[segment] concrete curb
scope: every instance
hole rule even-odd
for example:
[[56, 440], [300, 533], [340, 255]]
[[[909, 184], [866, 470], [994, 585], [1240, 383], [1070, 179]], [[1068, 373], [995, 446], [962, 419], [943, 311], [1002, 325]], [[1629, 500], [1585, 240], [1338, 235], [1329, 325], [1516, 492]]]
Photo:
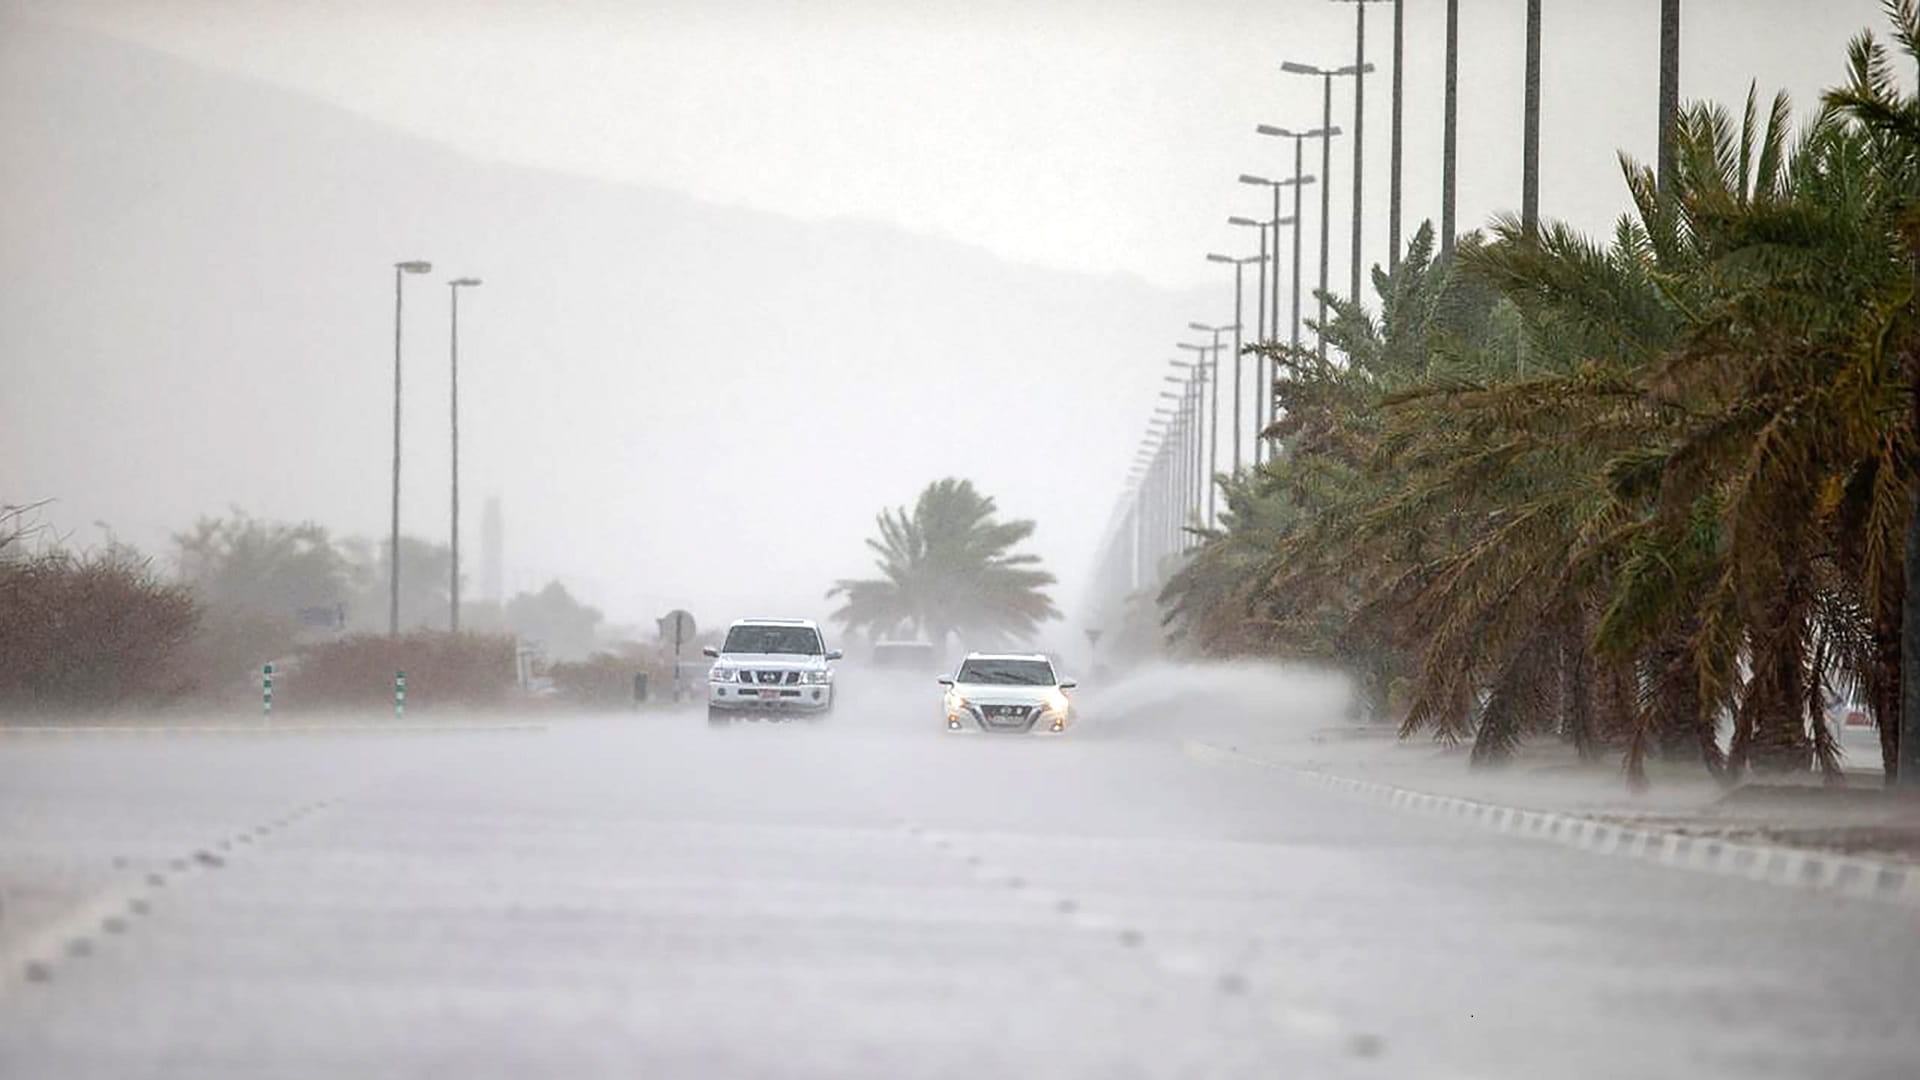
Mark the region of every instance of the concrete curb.
[[1490, 831], [1545, 841], [1598, 854], [1635, 859], [1669, 867], [1833, 893], [1920, 910], [1920, 867], [1793, 847], [1745, 843], [1687, 835], [1676, 831], [1620, 826], [1579, 814], [1528, 810], [1457, 797], [1437, 795], [1378, 782], [1363, 781], [1261, 758], [1245, 752], [1189, 741], [1183, 748], [1197, 760], [1236, 761], [1286, 771], [1319, 786], [1406, 811], [1456, 819]]
[[547, 725], [533, 722], [509, 723], [398, 723], [334, 724], [258, 722], [249, 724], [145, 725], [0, 725], [0, 740], [9, 737], [36, 738], [133, 736], [166, 737], [200, 735], [377, 734], [470, 732], [543, 731]]

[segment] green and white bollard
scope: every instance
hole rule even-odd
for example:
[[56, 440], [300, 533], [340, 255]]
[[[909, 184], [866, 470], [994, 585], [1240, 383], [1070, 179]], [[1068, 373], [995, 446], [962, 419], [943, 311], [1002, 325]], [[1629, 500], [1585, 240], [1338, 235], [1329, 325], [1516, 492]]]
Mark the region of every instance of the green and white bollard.
[[406, 694], [406, 675], [404, 671], [396, 671], [394, 686], [394, 708], [396, 720], [403, 719], [404, 715]]
[[262, 686], [263, 720], [270, 721], [271, 717], [273, 697], [273, 678], [274, 670], [271, 662], [263, 665]]

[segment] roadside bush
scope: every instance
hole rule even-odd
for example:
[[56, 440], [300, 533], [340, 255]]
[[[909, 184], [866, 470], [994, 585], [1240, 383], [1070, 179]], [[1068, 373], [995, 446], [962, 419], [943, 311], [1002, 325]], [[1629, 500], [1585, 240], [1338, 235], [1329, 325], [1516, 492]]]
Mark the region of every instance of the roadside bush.
[[155, 705], [175, 699], [194, 689], [182, 657], [195, 632], [200, 612], [188, 588], [160, 581], [147, 562], [128, 549], [118, 547], [84, 557], [57, 550], [0, 559], [0, 708], [12, 711], [91, 709]]
[[556, 690], [564, 702], [585, 707], [606, 708], [624, 707], [632, 703], [633, 676], [644, 672], [648, 677], [650, 698], [661, 701], [671, 693], [672, 663], [657, 650], [630, 643], [613, 651], [596, 652], [583, 661], [554, 663], [548, 671]]
[[514, 643], [511, 637], [418, 631], [395, 638], [371, 634], [358, 634], [304, 648], [276, 684], [276, 707], [391, 709], [395, 671], [407, 673], [407, 706], [428, 708], [450, 705], [473, 707], [497, 706], [505, 701], [515, 685]]

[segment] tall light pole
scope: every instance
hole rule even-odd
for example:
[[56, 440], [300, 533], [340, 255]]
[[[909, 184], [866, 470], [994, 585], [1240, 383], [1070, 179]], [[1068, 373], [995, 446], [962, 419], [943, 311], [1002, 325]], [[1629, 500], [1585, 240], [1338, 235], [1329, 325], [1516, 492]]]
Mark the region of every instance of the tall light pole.
[[[1260, 134], [1291, 139], [1294, 144], [1294, 174], [1293, 178], [1295, 227], [1292, 269], [1292, 329], [1289, 343], [1296, 354], [1300, 346], [1301, 259], [1302, 241], [1302, 189], [1304, 185], [1316, 182], [1316, 178], [1303, 173], [1303, 143], [1310, 138], [1328, 140], [1343, 133], [1336, 127], [1296, 131], [1271, 125], [1261, 124], [1255, 130]], [[1324, 203], [1323, 199], [1323, 283], [1324, 279]]]
[[399, 632], [400, 524], [401, 431], [402, 413], [402, 351], [403, 279], [405, 274], [423, 274], [431, 272], [431, 263], [424, 260], [395, 262], [394, 379], [392, 469], [391, 496], [391, 542], [389, 554], [390, 588], [389, 634], [396, 637]]
[[449, 281], [450, 297], [450, 413], [451, 425], [450, 576], [450, 633], [460, 633], [460, 514], [459, 489], [459, 421], [458, 396], [459, 381], [459, 296], [461, 289], [480, 286], [481, 279], [463, 276]]
[[1450, 259], [1455, 249], [1456, 223], [1457, 112], [1459, 0], [1446, 0], [1445, 60], [1444, 67], [1442, 211], [1441, 216], [1441, 251], [1443, 259]]
[[[1319, 287], [1319, 318], [1318, 351], [1323, 361], [1326, 354], [1326, 298], [1329, 288], [1331, 158], [1330, 153], [1330, 140], [1323, 140], [1321, 226], [1321, 241]], [[1323, 83], [1323, 130], [1332, 132], [1331, 113], [1332, 80], [1338, 76], [1361, 76], [1365, 71], [1356, 67], [1329, 69], [1288, 61], [1281, 65], [1282, 72], [1320, 77]], [[1354, 211], [1357, 216], [1359, 208], [1356, 204]]]
[[1524, 233], [1531, 238], [1537, 236], [1539, 211], [1540, 94], [1541, 72], [1541, 0], [1527, 0], [1523, 140], [1522, 217]]
[[1661, 8], [1658, 147], [1657, 154], [1657, 184], [1660, 194], [1669, 192], [1674, 164], [1675, 126], [1679, 104], [1679, 80], [1681, 19], [1680, 0], [1662, 0]]
[[[1277, 345], [1279, 339], [1278, 324], [1280, 315], [1279, 294], [1280, 227], [1287, 224], [1294, 227], [1295, 328], [1293, 344], [1297, 347], [1297, 305], [1300, 243], [1299, 225], [1300, 215], [1300, 186], [1313, 181], [1313, 177], [1297, 175], [1300, 164], [1299, 147], [1296, 142], [1296, 177], [1277, 179], [1242, 173], [1238, 180], [1244, 184], [1269, 187], [1271, 192], [1272, 216], [1264, 225], [1271, 230], [1273, 239], [1272, 250], [1275, 270], [1271, 277], [1271, 297], [1272, 325], [1267, 334], [1267, 340]], [[1271, 398], [1272, 370], [1270, 357], [1264, 354], [1256, 361], [1256, 383], [1263, 389], [1256, 401], [1256, 429], [1263, 432], [1271, 418]], [[1295, 215], [1283, 218], [1281, 211], [1281, 189], [1290, 186], [1295, 189]], [[1264, 459], [1265, 441], [1255, 438], [1254, 459], [1256, 466]], [[1244, 220], [1230, 219], [1230, 223], [1243, 224]]]
[[1207, 347], [1209, 354], [1209, 380], [1212, 385], [1213, 406], [1212, 428], [1210, 437], [1212, 448], [1209, 453], [1209, 496], [1210, 516], [1217, 524], [1217, 514], [1213, 512], [1215, 485], [1211, 478], [1219, 474], [1217, 453], [1219, 430], [1219, 400], [1220, 370], [1219, 353], [1223, 346], [1223, 335], [1233, 331], [1234, 326], [1230, 324], [1212, 325], [1190, 322], [1187, 328], [1212, 335], [1211, 345]]
[[1362, 257], [1364, 117], [1364, 76], [1375, 69], [1365, 59], [1366, 4], [1380, 0], [1335, 0], [1335, 2], [1352, 3], [1356, 10], [1356, 25], [1355, 84], [1353, 198], [1350, 301], [1357, 306], [1360, 302], [1363, 257]]
[[[1255, 357], [1254, 371], [1256, 390], [1254, 402], [1254, 433], [1252, 461], [1256, 468], [1263, 460], [1261, 433], [1266, 427], [1271, 399], [1271, 380], [1268, 373], [1268, 354], [1263, 352]], [[1279, 230], [1281, 226], [1293, 224], [1296, 219], [1279, 217], [1265, 221], [1235, 216], [1228, 219], [1229, 225], [1257, 228], [1261, 232], [1263, 267], [1266, 250], [1265, 238], [1270, 230], [1273, 237], [1274, 280], [1278, 279]], [[1274, 309], [1275, 325], [1264, 336], [1269, 343], [1277, 341], [1277, 303]], [[1242, 181], [1261, 182], [1258, 178], [1242, 176]]]
[[1178, 457], [1178, 438], [1175, 429], [1176, 411], [1162, 406], [1152, 414], [1156, 434], [1159, 439], [1158, 465], [1161, 473], [1161, 514], [1160, 527], [1162, 555], [1171, 554], [1176, 550], [1179, 532], [1177, 508], [1181, 500], [1180, 481], [1181, 473]]
[[[1172, 403], [1169, 407], [1173, 411], [1168, 415], [1170, 436], [1174, 446], [1173, 458], [1176, 481], [1176, 527], [1174, 535], [1176, 550], [1184, 550], [1187, 545], [1185, 525], [1189, 517], [1188, 512], [1197, 500], [1198, 489], [1193, 484], [1194, 479], [1187, 427], [1188, 393], [1161, 392], [1160, 397]], [[1165, 381], [1173, 383], [1184, 383], [1180, 378], [1169, 376]]]
[[1210, 253], [1205, 256], [1208, 261], [1233, 265], [1235, 274], [1233, 395], [1232, 458], [1233, 471], [1237, 475], [1241, 469], [1242, 430], [1241, 425], [1243, 410], [1241, 399], [1242, 386], [1244, 382], [1242, 348], [1244, 266], [1264, 257], [1252, 256], [1238, 258], [1216, 253]]
[[1192, 362], [1173, 360], [1170, 365], [1184, 371], [1184, 376], [1168, 376], [1165, 381], [1183, 384], [1185, 412], [1182, 420], [1191, 424], [1191, 461], [1187, 473], [1191, 475], [1194, 484], [1191, 495], [1193, 517], [1202, 524], [1206, 523], [1205, 508], [1201, 493], [1211, 488], [1207, 470], [1205, 447], [1206, 430], [1203, 388], [1208, 381], [1206, 363], [1198, 360]]
[[1210, 528], [1216, 523], [1215, 485], [1213, 478], [1218, 474], [1219, 387], [1217, 356], [1218, 342], [1218, 334], [1212, 346], [1184, 342], [1176, 343], [1176, 348], [1194, 353], [1196, 364], [1207, 366], [1205, 380], [1210, 386], [1211, 405], [1211, 419], [1204, 436], [1207, 502], [1206, 507], [1206, 520]]
[[1396, 271], [1400, 260], [1402, 213], [1402, 136], [1404, 72], [1404, 0], [1393, 0], [1393, 57], [1390, 168], [1389, 243], [1389, 273]]

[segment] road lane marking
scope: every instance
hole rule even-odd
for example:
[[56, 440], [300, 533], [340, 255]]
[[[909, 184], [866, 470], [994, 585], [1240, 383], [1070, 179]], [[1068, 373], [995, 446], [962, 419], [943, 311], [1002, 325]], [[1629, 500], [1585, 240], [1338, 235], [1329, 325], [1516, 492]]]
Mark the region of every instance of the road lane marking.
[[1619, 825], [1583, 815], [1530, 810], [1457, 797], [1437, 795], [1374, 781], [1362, 781], [1209, 744], [1187, 741], [1181, 745], [1185, 755], [1200, 762], [1249, 764], [1289, 773], [1314, 784], [1404, 810], [1458, 819], [1489, 831], [1541, 840], [1598, 854], [1615, 855], [1674, 868], [1800, 888], [1920, 909], [1920, 867], [1780, 845], [1746, 843], [1667, 830]]

